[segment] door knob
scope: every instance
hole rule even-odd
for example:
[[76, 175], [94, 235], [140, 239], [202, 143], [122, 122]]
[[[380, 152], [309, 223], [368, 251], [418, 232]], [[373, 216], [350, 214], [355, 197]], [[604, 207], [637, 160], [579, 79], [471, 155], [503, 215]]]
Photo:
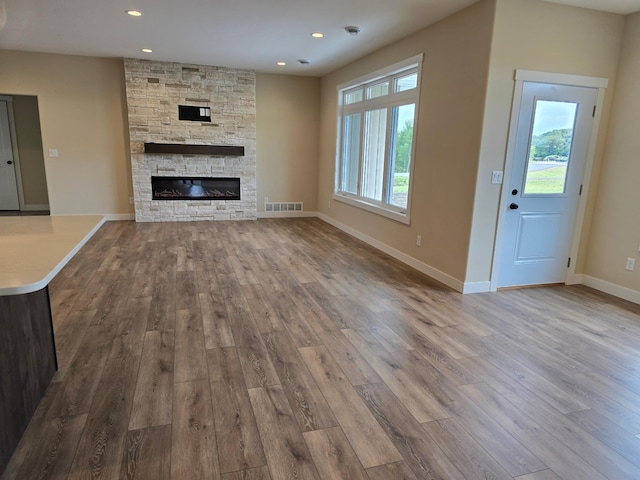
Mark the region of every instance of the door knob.
[[514, 210], [518, 209], [519, 207], [519, 205], [514, 203], [512, 203], [509, 205], [509, 209]]
[[7, 164], [10, 165], [13, 163], [10, 159], [8, 162], [7, 160]]

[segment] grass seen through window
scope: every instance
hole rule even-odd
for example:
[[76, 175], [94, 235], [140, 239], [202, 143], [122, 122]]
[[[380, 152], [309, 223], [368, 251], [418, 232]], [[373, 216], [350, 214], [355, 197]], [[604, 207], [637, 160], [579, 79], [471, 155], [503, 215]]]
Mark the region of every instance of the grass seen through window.
[[550, 168], [533, 172], [528, 172], [525, 190], [525, 194], [556, 194], [563, 193], [565, 188], [565, 182], [567, 167], [567, 165], [561, 165]]

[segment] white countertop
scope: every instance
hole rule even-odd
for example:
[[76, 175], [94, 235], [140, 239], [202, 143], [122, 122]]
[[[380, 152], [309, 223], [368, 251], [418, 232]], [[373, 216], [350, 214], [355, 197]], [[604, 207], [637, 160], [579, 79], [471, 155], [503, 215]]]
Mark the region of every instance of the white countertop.
[[105, 222], [105, 217], [98, 215], [80, 216], [20, 216], [0, 217], [0, 296], [14, 295], [34, 292], [44, 288], [101, 226]]

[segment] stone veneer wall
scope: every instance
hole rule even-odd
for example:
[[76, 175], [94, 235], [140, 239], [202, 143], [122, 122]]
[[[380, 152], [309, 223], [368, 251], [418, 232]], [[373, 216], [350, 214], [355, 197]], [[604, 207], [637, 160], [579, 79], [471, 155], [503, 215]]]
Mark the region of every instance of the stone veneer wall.
[[[211, 220], [239, 220], [256, 218], [256, 133], [255, 72], [218, 67], [130, 59], [124, 59], [136, 222]], [[190, 200], [152, 201], [151, 180], [152, 176], [239, 177], [241, 182], [241, 201]], [[241, 157], [191, 155], [144, 154], [144, 142], [216, 145], [237, 145], [245, 147], [245, 155]], [[207, 107], [211, 108], [211, 123], [178, 120], [178, 108], [179, 104]]]

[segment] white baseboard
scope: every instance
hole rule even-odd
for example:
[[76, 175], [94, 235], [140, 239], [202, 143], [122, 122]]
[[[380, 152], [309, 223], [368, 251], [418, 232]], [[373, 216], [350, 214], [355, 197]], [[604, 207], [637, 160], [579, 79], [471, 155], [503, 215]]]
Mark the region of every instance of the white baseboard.
[[299, 218], [310, 217], [318, 217], [318, 212], [312, 211], [283, 211], [281, 212], [258, 212], [257, 215], [258, 218], [291, 218], [295, 217]]
[[640, 305], [640, 292], [633, 290], [599, 279], [586, 275], [582, 275], [582, 284], [603, 292], [604, 292]]
[[462, 293], [465, 294], [482, 293], [491, 292], [491, 281], [481, 281], [479, 282], [465, 282]]
[[100, 215], [104, 217], [105, 221], [121, 221], [134, 220], [135, 218], [134, 214], [51, 214], [51, 216], [75, 216], [96, 215]]
[[584, 275], [582, 274], [575, 274], [575, 273], [569, 275], [565, 282], [566, 285], [570, 285], [583, 284], [584, 282]]
[[123, 221], [134, 220], [136, 216], [132, 213], [130, 214], [104, 214], [105, 217], [107, 221]]
[[317, 217], [335, 227], [347, 233], [377, 249], [410, 266], [436, 280], [450, 287], [459, 292], [463, 292], [465, 287], [463, 282], [420, 261], [363, 233], [337, 221], [330, 217], [322, 213], [318, 212]]
[[21, 211], [48, 211], [51, 207], [47, 204], [38, 205], [38, 204], [26, 204], [22, 206]]

